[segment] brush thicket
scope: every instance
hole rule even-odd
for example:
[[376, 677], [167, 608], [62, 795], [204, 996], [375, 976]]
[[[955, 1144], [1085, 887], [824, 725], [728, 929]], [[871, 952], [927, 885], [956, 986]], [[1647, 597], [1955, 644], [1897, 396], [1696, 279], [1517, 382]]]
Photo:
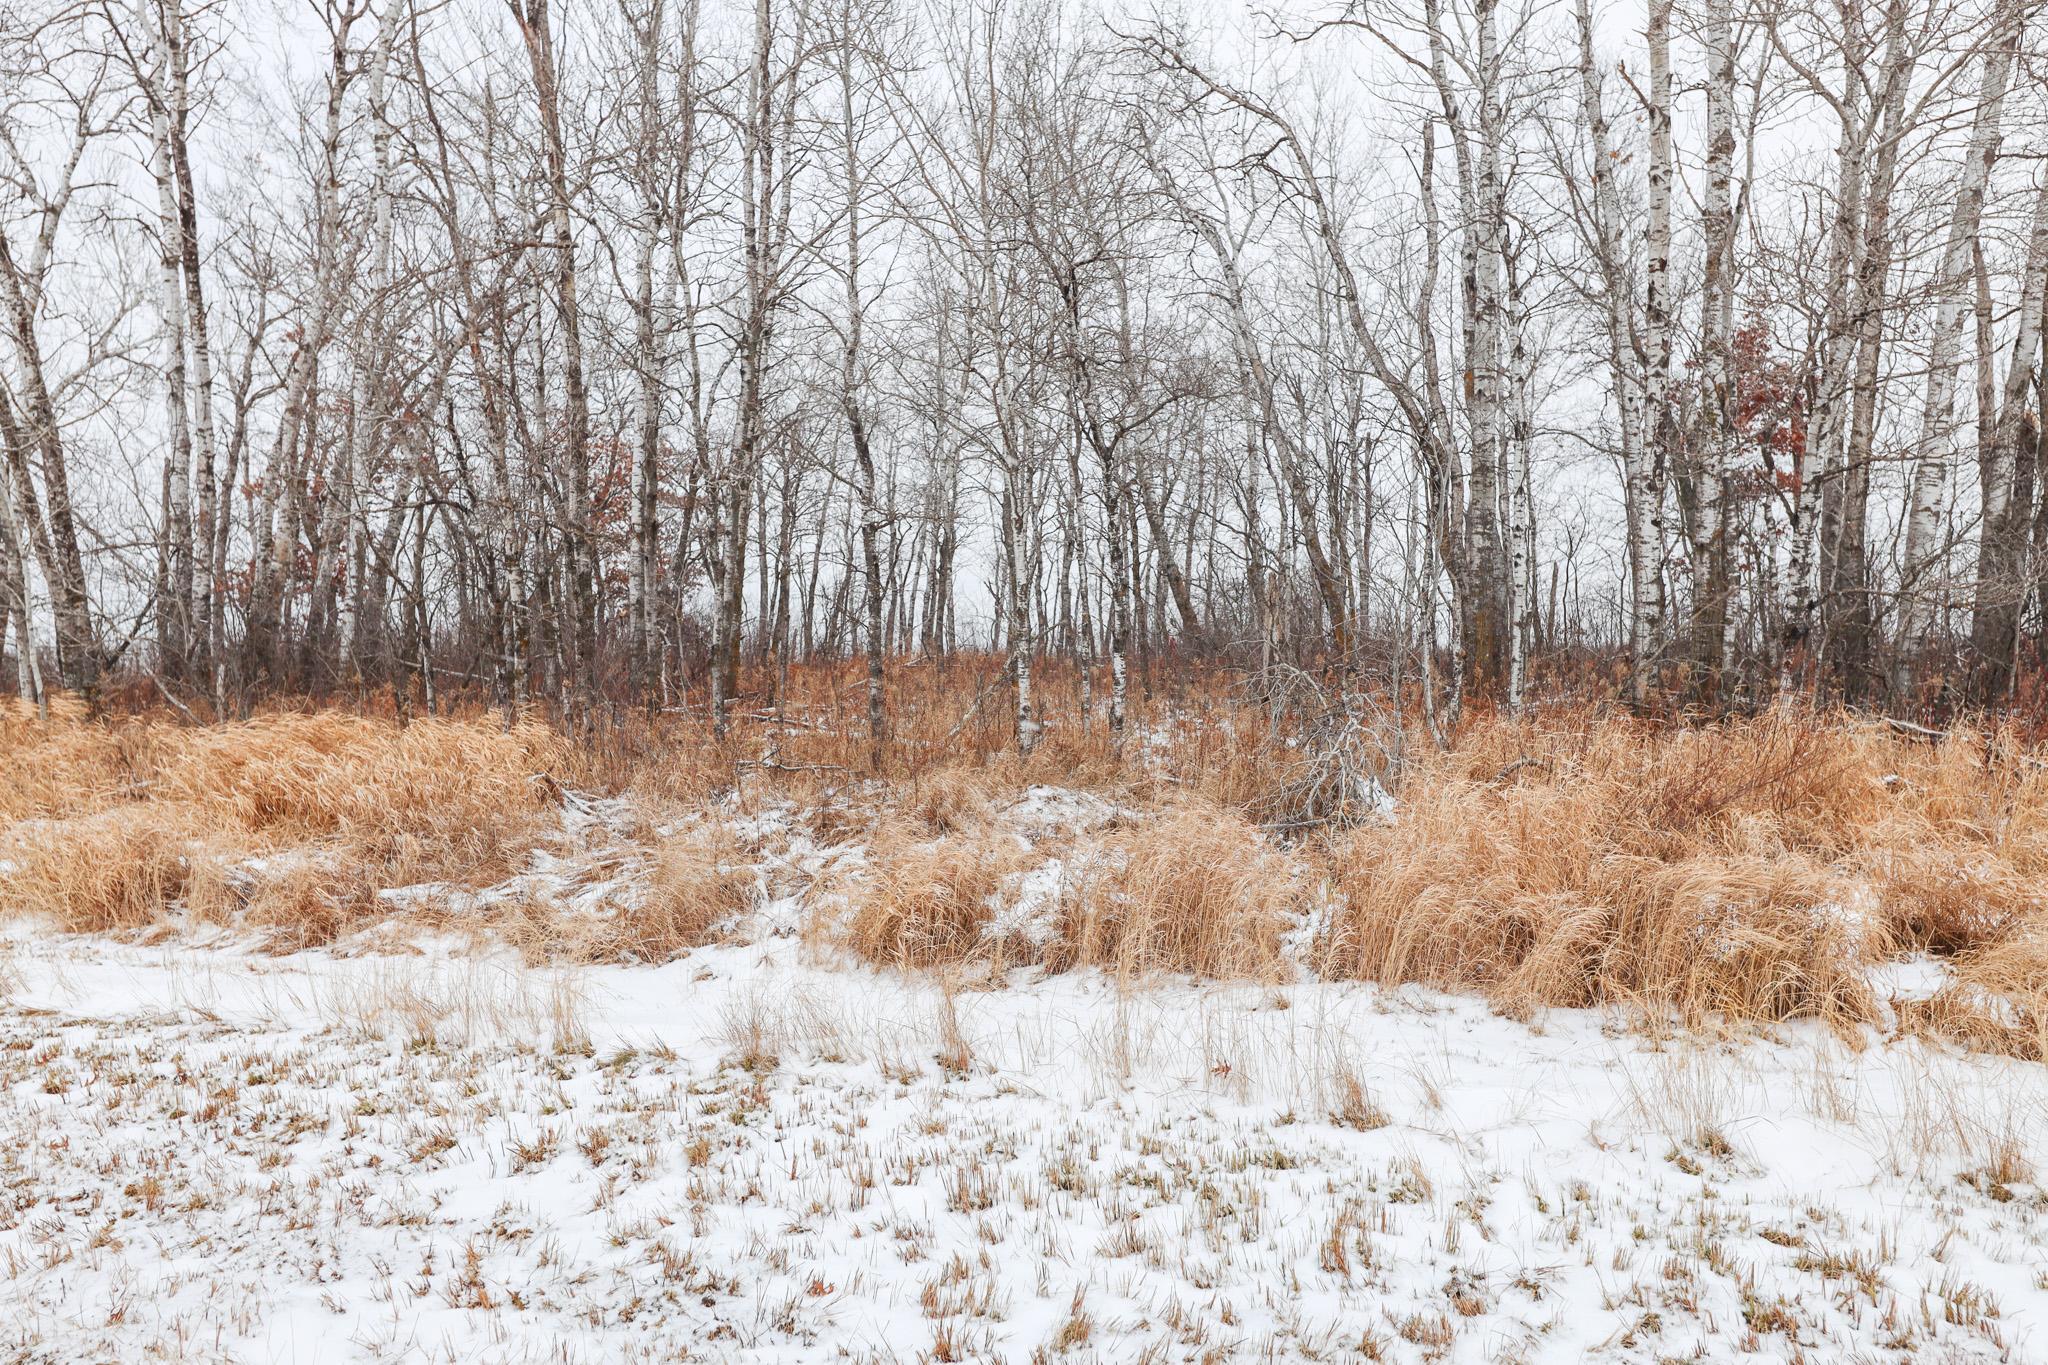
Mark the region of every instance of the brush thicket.
[[1862, 968], [1884, 942], [1835, 862], [1858, 849], [1891, 798], [1874, 756], [1888, 748], [1855, 734], [1780, 715], [1714, 728], [1661, 730], [1624, 718], [1570, 714], [1538, 720], [1478, 722], [1449, 753], [1426, 759], [1410, 772], [1398, 820], [1348, 835], [1333, 846], [1333, 877], [1346, 905], [1324, 945], [1329, 968], [1341, 974], [1482, 990], [1509, 1008], [1627, 1002], [1697, 1018], [1711, 1013], [1750, 1020], [1812, 1014], [1842, 1025], [1876, 1017]]
[[142, 928], [158, 921], [185, 893], [196, 860], [206, 857], [203, 814], [178, 806], [154, 803], [105, 810], [60, 821], [41, 821], [13, 831], [0, 854], [11, 867], [0, 887], [0, 903], [13, 912], [41, 918], [65, 932], [106, 932]]
[[720, 826], [707, 826], [662, 841], [655, 847], [647, 877], [635, 897], [593, 926], [592, 940], [583, 955], [597, 960], [663, 962], [711, 942], [755, 905], [757, 888], [753, 869], [735, 840]]
[[1969, 1048], [1996, 1052], [2038, 1062], [2048, 1062], [2048, 925], [2037, 921], [2027, 929], [1984, 947], [1968, 950], [1954, 961], [1952, 978], [1907, 1018], [1928, 1031]]
[[[425, 881], [482, 882], [502, 876], [531, 840], [549, 793], [534, 778], [561, 764], [566, 746], [552, 731], [532, 722], [505, 729], [490, 720], [423, 720], [407, 725], [335, 712], [267, 716], [250, 722], [198, 727], [142, 719], [95, 724], [67, 708], [44, 726], [15, 709], [0, 727], [11, 779], [6, 798], [14, 824], [0, 834], [0, 855], [15, 866], [7, 881], [9, 906], [74, 929], [137, 928], [176, 906], [210, 921], [236, 911], [294, 944], [324, 941], [373, 908], [376, 889]], [[293, 855], [282, 864], [230, 874], [230, 864], [279, 851]]]

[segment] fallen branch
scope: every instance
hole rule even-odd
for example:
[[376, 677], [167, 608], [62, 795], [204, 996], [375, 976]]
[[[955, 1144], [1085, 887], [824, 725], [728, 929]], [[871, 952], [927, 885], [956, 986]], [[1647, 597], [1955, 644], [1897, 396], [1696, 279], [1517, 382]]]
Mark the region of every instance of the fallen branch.
[[789, 773], [802, 772], [832, 772], [849, 773], [849, 769], [842, 765], [832, 764], [785, 764], [775, 760], [737, 760], [734, 765], [735, 769], [756, 769]]
[[1911, 737], [1923, 739], [1932, 744], [1936, 744], [1951, 737], [1950, 732], [1927, 727], [1893, 717], [1883, 717], [1884, 723], [1895, 730]]
[[979, 714], [986, 700], [1003, 682], [1007, 681], [1007, 671], [998, 673], [979, 688], [972, 702], [965, 712], [947, 734], [948, 743], [957, 738], [968, 724]]
[[188, 723], [198, 727], [201, 723], [189, 707], [175, 696], [166, 686], [158, 673], [153, 670], [148, 674], [159, 694], [180, 713], [184, 716]]
[[1520, 770], [1531, 767], [1537, 768], [1545, 772], [1551, 771], [1552, 765], [1548, 759], [1525, 755], [1505, 765], [1489, 780], [1488, 786], [1497, 786], [1506, 779]]

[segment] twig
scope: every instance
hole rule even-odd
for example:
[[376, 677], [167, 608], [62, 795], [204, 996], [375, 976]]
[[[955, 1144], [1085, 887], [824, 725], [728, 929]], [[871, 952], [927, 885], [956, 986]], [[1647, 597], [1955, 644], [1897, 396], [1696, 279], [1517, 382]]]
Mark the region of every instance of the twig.
[[1001, 683], [1007, 680], [1007, 671], [1000, 671], [989, 681], [982, 685], [969, 707], [948, 733], [947, 740], [949, 742], [957, 738], [964, 729], [979, 713], [985, 701]]
[[801, 729], [824, 733], [839, 733], [823, 724], [785, 713], [755, 710], [734, 718], [751, 720], [764, 724], [774, 724], [786, 729]]
[[773, 760], [737, 760], [734, 765], [736, 770], [748, 768], [784, 772], [823, 772], [828, 771], [845, 773], [851, 771], [842, 765], [832, 764], [786, 764]]
[[[1938, 745], [1942, 740], [1953, 738], [1953, 731], [1938, 730], [1895, 718], [1882, 717], [1886, 725], [1910, 737], [1924, 740], [1931, 745]], [[2048, 761], [2022, 752], [2008, 752], [2006, 756], [2023, 764], [2040, 769], [2048, 769]], [[1989, 750], [1991, 746], [1987, 746], [1987, 763]]]
[[593, 809], [588, 799], [566, 787], [547, 773], [530, 774], [529, 780], [540, 787], [547, 798], [554, 803], [579, 813], [588, 814]]
[[1501, 768], [1489, 781], [1489, 785], [1497, 785], [1516, 772], [1526, 767], [1535, 767], [1547, 772], [1551, 770], [1550, 760], [1529, 755], [1524, 755]]
[[1932, 744], [1937, 744], [1941, 741], [1950, 737], [1950, 732], [1934, 729], [1891, 717], [1883, 717], [1885, 724], [1900, 732], [1910, 736], [1923, 739]]
[[189, 707], [175, 696], [165, 685], [159, 673], [152, 670], [149, 676], [159, 694], [177, 710], [191, 724], [198, 727], [201, 723]]

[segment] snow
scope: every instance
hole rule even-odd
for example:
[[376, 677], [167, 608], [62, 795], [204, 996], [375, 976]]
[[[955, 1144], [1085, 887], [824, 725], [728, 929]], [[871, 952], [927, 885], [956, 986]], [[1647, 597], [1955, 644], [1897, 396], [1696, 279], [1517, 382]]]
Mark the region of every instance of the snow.
[[1397, 803], [1392, 794], [1375, 777], [1367, 776], [1359, 781], [1356, 802], [1381, 820], [1391, 823], [1397, 818]]
[[984, 937], [993, 942], [1022, 940], [1038, 948], [1044, 947], [1056, 935], [1061, 895], [1068, 882], [1066, 862], [1057, 856], [1007, 877], [997, 895], [993, 914], [983, 932]]
[[[1714, 1036], [1650, 1028], [1619, 1014], [1554, 1010], [1517, 1023], [1469, 997], [1310, 980], [1239, 986], [1015, 970], [975, 991], [873, 970], [835, 957], [813, 930], [868, 858], [858, 837], [835, 843], [788, 803], [735, 800], [656, 824], [630, 803], [564, 793], [560, 830], [508, 880], [480, 891], [436, 883], [381, 892], [395, 918], [325, 951], [269, 956], [222, 929], [154, 943], [19, 930], [0, 938], [0, 1360], [406, 1360], [1627, 1361], [1693, 1359], [1966, 1361], [2047, 1358], [2048, 1068], [1894, 1037], [1842, 1039], [1807, 1024]], [[514, 897], [599, 916], [633, 903], [652, 864], [649, 835], [739, 847], [758, 877], [757, 905], [724, 943], [659, 967], [536, 967], [482, 938], [422, 929]], [[1044, 944], [1056, 929], [1063, 893], [1105, 855], [1099, 837], [1146, 814], [1089, 792], [1039, 785], [994, 811], [1028, 859], [992, 897], [991, 939]], [[1952, 979], [1947, 963], [1922, 957], [1870, 969], [1882, 999], [1924, 1002]], [[1304, 884], [1287, 958], [1302, 963], [1333, 907]], [[1872, 919], [1869, 897], [1852, 886], [1820, 913], [1859, 929]], [[289, 852], [237, 869], [250, 878], [285, 867]]]
[[1868, 969], [1866, 974], [1879, 997], [1896, 1002], [1905, 1001], [1919, 1002], [1931, 999], [1953, 980], [1954, 974], [1947, 960], [1924, 954], [1915, 955], [1878, 964]]
[[1074, 789], [1035, 784], [1000, 811], [1003, 823], [1029, 842], [1052, 836], [1093, 832], [1129, 814], [1127, 810], [1094, 793]]
[[[1230, 987], [1017, 972], [993, 990], [961, 993], [819, 956], [790, 937], [705, 949], [663, 967], [545, 968], [454, 938], [415, 938], [409, 952], [256, 954], [231, 944], [157, 946], [21, 933], [7, 940], [0, 1003], [0, 1355], [30, 1360], [1033, 1360], [1330, 1360], [1556, 1361], [2041, 1359], [2048, 1350], [2048, 1200], [2033, 1182], [2048, 1124], [2048, 1068], [1902, 1041], [1857, 1047], [1803, 1024], [1727, 1039], [1657, 1035], [1594, 1012], [1552, 1012], [1518, 1024], [1462, 996], [1325, 983]], [[1897, 970], [1901, 992], [1931, 989], [1937, 966]]]

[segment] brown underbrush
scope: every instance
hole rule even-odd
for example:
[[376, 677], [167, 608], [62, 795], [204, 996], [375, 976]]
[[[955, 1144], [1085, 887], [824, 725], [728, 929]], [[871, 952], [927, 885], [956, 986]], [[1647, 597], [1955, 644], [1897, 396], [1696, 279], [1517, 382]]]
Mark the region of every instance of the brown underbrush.
[[1061, 898], [1056, 937], [1046, 957], [1050, 967], [1097, 966], [1127, 978], [1155, 972], [1186, 973], [1207, 978], [1273, 979], [1282, 972], [1281, 939], [1296, 912], [1314, 892], [1303, 867], [1287, 858], [1239, 814], [1207, 804], [1180, 806], [1153, 820], [1133, 821], [1107, 835]]
[[[952, 970], [967, 962], [1269, 980], [1294, 970], [1282, 943], [1312, 939], [1303, 966], [1325, 975], [1483, 992], [1505, 1010], [1624, 1004], [1693, 1020], [1813, 1017], [1844, 1027], [1883, 1022], [1889, 1007], [1869, 985], [1873, 964], [1920, 953], [1948, 961], [1947, 983], [1906, 1022], [1968, 1045], [2048, 1059], [2048, 764], [2038, 750], [2001, 731], [1930, 737], [1848, 715], [1787, 709], [1713, 724], [1656, 723], [1586, 704], [1470, 718], [1444, 749], [1407, 737], [1394, 817], [1333, 830], [1268, 819], [1274, 790], [1300, 782], [1314, 745], [1224, 673], [1198, 673], [1133, 699], [1130, 735], [1117, 747], [1069, 668], [1039, 671], [1043, 740], [1029, 758], [1015, 755], [996, 661], [971, 657], [892, 669], [891, 734], [879, 772], [871, 770], [858, 675], [848, 668], [793, 669], [780, 695], [749, 694], [723, 737], [688, 710], [560, 727], [484, 709], [412, 720], [324, 709], [200, 727], [157, 714], [98, 721], [61, 702], [46, 723], [19, 705], [0, 711], [0, 909], [74, 932], [120, 932], [178, 923], [247, 924], [287, 947], [326, 942], [384, 914], [380, 890], [424, 883], [483, 887], [517, 872], [559, 822], [563, 789], [627, 795], [692, 832], [657, 841], [630, 835], [638, 891], [580, 922], [529, 896], [497, 925], [532, 951], [586, 960], [653, 961], [691, 950], [745, 920], [782, 869], [737, 842], [717, 812], [785, 805], [814, 844], [859, 849], [856, 865], [805, 891], [814, 938], [891, 968]], [[1037, 786], [1083, 792], [1117, 818], [1082, 831], [1020, 830], [1006, 814]], [[1022, 931], [1004, 915], [1022, 875], [1060, 860], [1042, 920]]]
[[1025, 852], [1017, 839], [989, 824], [973, 830], [935, 838], [918, 838], [918, 831], [890, 825], [878, 831], [869, 845], [869, 866], [846, 889], [853, 908], [844, 928], [844, 941], [859, 957], [879, 965], [913, 968], [952, 966], [995, 951], [985, 932], [995, 913], [994, 898], [1005, 877], [1023, 868]]
[[96, 723], [65, 709], [44, 726], [18, 706], [0, 722], [0, 761], [8, 775], [0, 856], [12, 869], [4, 881], [5, 904], [76, 932], [142, 927], [175, 911], [213, 922], [237, 915], [296, 944], [324, 941], [373, 908], [376, 890], [424, 882], [481, 883], [503, 876], [532, 844], [550, 799], [548, 773], [564, 765], [568, 746], [543, 724], [435, 718], [405, 724], [333, 711], [276, 714], [245, 722], [199, 727], [151, 717]]
[[1661, 727], [1595, 712], [1556, 712], [1526, 720], [1480, 722], [1447, 751], [1422, 758], [1408, 770], [1399, 818], [1333, 840], [1331, 872], [1344, 906], [1325, 942], [1325, 969], [1335, 974], [1484, 991], [1506, 1007], [1637, 1002], [1698, 1016], [1762, 1020], [1811, 1015], [1839, 1024], [1876, 1022], [1882, 1013], [1866, 982], [1869, 964], [1916, 951], [1956, 956], [1959, 964], [2006, 961], [2045, 919], [2040, 817], [2048, 797], [2038, 760], [1997, 736], [1926, 743], [1870, 722], [1787, 711], [1700, 728]]

